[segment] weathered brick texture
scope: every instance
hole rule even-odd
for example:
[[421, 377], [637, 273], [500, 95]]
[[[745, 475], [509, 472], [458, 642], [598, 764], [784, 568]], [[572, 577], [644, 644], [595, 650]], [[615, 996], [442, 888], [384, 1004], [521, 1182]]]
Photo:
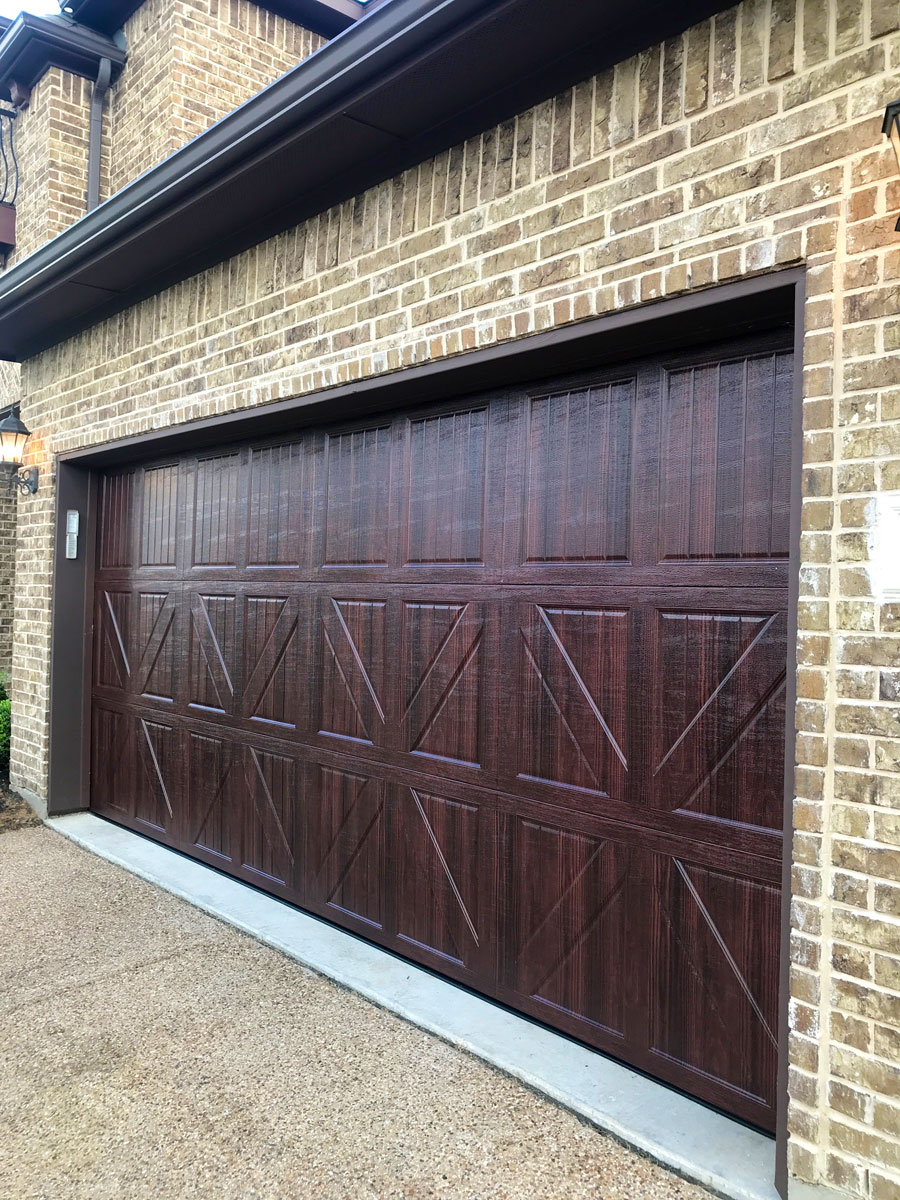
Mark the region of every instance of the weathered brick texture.
[[20, 181], [17, 202], [17, 244], [6, 265], [11, 266], [79, 219], [85, 211], [88, 163], [88, 127], [91, 84], [87, 81], [53, 67], [35, 85], [29, 106], [20, 112], [15, 120], [13, 133], [19, 165]]
[[[15, 497], [6, 496], [2, 479], [0, 479], [0, 677], [7, 686], [11, 675], [13, 636], [17, 504]], [[0, 361], [0, 411], [20, 400], [20, 370], [18, 364]]]
[[16, 781], [42, 794], [46, 787], [49, 630], [54, 452], [312, 391], [789, 264], [806, 263], [803, 516], [798, 682], [791, 1021], [791, 1168], [798, 1175], [874, 1200], [900, 1196], [900, 606], [877, 603], [868, 568], [872, 500], [880, 490], [900, 490], [900, 369], [898, 312], [900, 179], [880, 128], [884, 104], [900, 92], [900, 7], [895, 0], [747, 0], [735, 8], [577, 87], [28, 362], [23, 367], [24, 417], [38, 433], [33, 456], [45, 472], [39, 495], [20, 501], [13, 767]]
[[130, 59], [122, 75], [110, 91], [104, 135], [104, 196], [111, 195], [193, 138], [317, 49], [324, 39], [246, 0], [147, 0], [124, 25]]
[[[200, 133], [324, 44], [320, 37], [245, 0], [147, 0], [126, 23], [124, 31], [128, 48], [128, 63], [105, 99], [101, 159], [101, 200], [110, 196]], [[87, 185], [89, 117], [92, 82], [51, 67], [34, 88], [30, 105], [18, 115], [14, 129], [20, 168], [17, 245], [8, 265], [16, 263], [85, 214]]]
[[13, 639], [15, 569], [17, 535], [16, 530], [17, 501], [15, 496], [9, 497], [0, 481], [0, 678], [7, 687], [11, 676]]

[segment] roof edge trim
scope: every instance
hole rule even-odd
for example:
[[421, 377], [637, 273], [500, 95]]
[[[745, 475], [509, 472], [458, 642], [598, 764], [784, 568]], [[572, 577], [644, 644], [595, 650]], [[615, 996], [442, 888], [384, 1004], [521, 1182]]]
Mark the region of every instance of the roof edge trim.
[[[365, 6], [356, 0], [255, 0], [258, 6], [302, 26], [310, 31], [330, 38], [342, 32], [363, 15]], [[60, 8], [76, 20], [102, 33], [110, 34], [121, 28], [126, 20], [141, 6], [144, 0], [59, 0]]]
[[95, 78], [101, 60], [107, 58], [112, 64], [114, 78], [120, 73], [127, 59], [126, 51], [121, 44], [89, 28], [62, 17], [44, 17], [22, 12], [0, 36], [0, 98], [10, 99], [10, 85], [13, 81], [30, 90], [51, 66], [88, 78]]

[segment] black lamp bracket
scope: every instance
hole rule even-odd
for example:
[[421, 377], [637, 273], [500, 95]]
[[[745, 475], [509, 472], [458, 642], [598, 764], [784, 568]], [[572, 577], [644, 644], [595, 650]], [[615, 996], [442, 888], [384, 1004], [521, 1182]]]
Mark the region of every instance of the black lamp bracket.
[[39, 479], [39, 469], [35, 467], [27, 467], [17, 470], [10, 463], [7, 490], [7, 495], [12, 496], [17, 491], [22, 494], [34, 494], [38, 491]]

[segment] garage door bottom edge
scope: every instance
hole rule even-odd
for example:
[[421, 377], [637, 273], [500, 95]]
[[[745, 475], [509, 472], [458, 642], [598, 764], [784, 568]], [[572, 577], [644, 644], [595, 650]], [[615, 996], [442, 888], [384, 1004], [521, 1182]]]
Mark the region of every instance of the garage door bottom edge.
[[774, 1185], [775, 1143], [771, 1138], [658, 1083], [601, 1054], [514, 1013], [226, 875], [93, 814], [80, 812], [47, 820], [46, 825], [83, 848], [178, 897], [425, 1030], [495, 1066], [665, 1166], [731, 1200], [778, 1200]]

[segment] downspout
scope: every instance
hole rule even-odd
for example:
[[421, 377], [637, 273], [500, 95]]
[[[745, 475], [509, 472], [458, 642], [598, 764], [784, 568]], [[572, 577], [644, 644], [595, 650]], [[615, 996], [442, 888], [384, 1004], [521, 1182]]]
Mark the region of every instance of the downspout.
[[97, 78], [92, 88], [89, 130], [87, 203], [86, 208], [88, 213], [99, 205], [100, 198], [101, 143], [103, 103], [111, 82], [112, 64], [109, 58], [101, 58]]

